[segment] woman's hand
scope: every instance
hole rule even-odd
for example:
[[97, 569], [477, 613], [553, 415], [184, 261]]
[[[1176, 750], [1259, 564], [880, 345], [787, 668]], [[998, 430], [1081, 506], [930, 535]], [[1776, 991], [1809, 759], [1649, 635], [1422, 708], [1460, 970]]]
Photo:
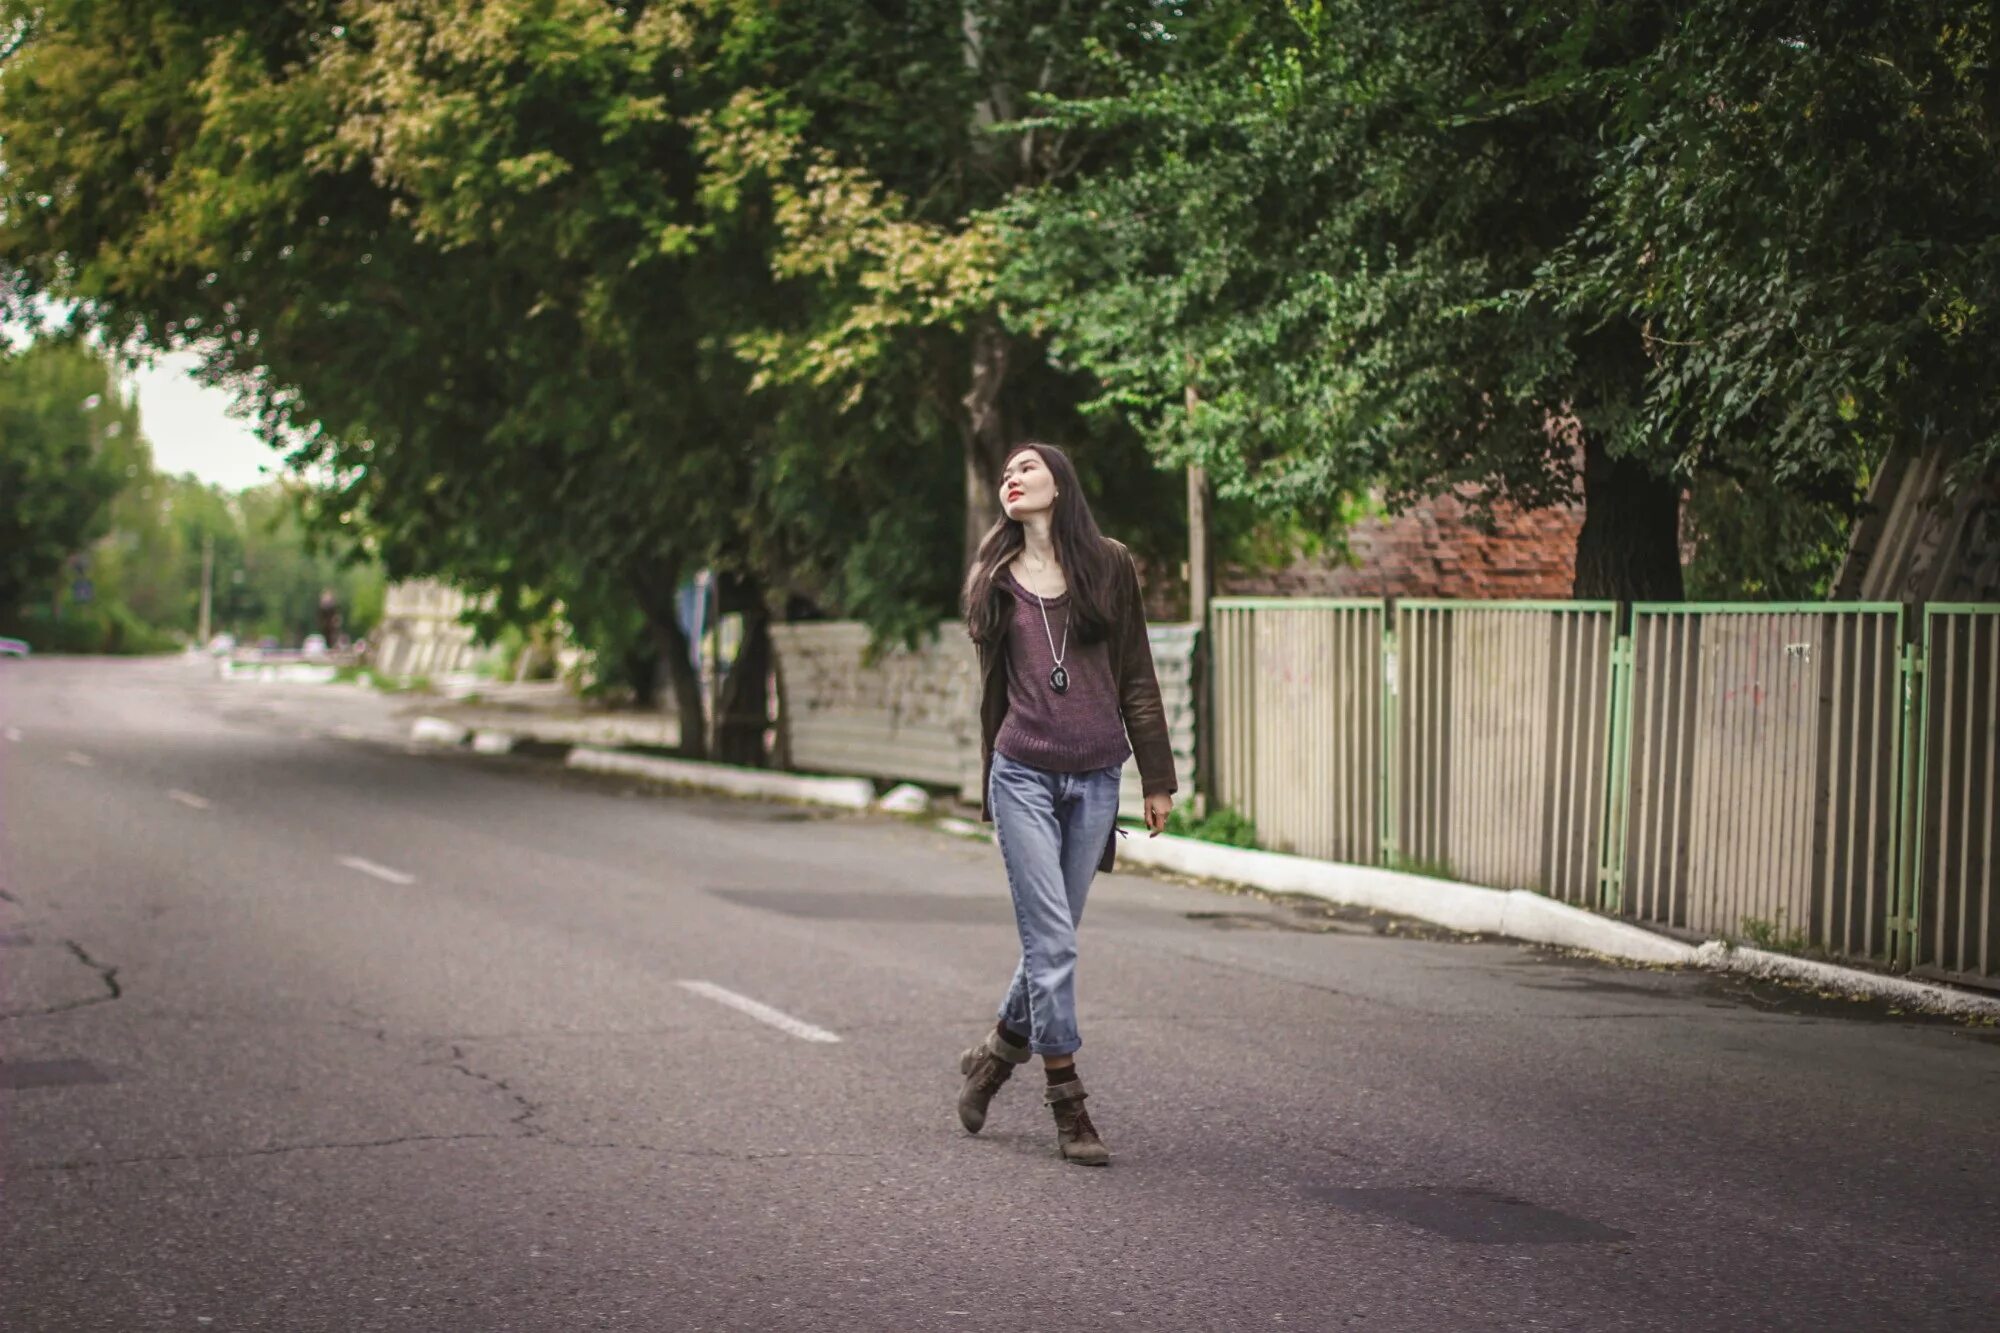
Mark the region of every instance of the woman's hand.
[[1164, 831], [1173, 802], [1172, 795], [1165, 793], [1146, 795], [1144, 802], [1144, 817], [1150, 836], [1157, 836]]

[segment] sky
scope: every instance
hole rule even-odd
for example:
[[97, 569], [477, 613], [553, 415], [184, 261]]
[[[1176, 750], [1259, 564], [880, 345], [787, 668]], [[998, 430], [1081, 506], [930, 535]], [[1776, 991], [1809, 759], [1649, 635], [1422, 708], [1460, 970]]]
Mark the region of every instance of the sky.
[[198, 384], [189, 374], [195, 358], [189, 353], [166, 356], [130, 376], [138, 398], [142, 429], [152, 447], [156, 470], [168, 474], [193, 473], [198, 479], [234, 490], [252, 486], [282, 471], [282, 454], [256, 440], [248, 424], [230, 414], [230, 394]]
[[[127, 376], [138, 397], [142, 430], [152, 446], [156, 471], [171, 475], [191, 473], [202, 481], [235, 491], [256, 485], [284, 471], [281, 453], [258, 442], [247, 423], [231, 414], [231, 395], [196, 382], [191, 373], [197, 359], [191, 352], [158, 357], [153, 363]], [[0, 341], [17, 348], [31, 337], [25, 326], [11, 321], [0, 321]]]

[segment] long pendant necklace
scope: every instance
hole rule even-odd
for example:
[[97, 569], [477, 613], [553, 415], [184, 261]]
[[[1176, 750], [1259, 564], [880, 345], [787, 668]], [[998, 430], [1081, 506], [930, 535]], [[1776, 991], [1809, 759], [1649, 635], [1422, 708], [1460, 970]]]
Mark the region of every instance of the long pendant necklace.
[[1030, 590], [1035, 594], [1040, 610], [1054, 665], [1049, 677], [1049, 685], [1058, 695], [1065, 694], [1069, 686], [1069, 678], [1064, 666], [1070, 622], [1070, 616], [1065, 617], [1065, 632], [1062, 639], [1062, 647], [1058, 649], [1047, 614], [1045, 602], [1038, 588]]

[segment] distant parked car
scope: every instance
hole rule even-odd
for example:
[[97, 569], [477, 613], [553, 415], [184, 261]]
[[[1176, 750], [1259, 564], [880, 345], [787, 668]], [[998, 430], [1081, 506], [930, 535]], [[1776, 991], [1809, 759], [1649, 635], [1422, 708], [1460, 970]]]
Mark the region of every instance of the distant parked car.
[[237, 640], [234, 635], [225, 632], [215, 634], [210, 640], [207, 646], [208, 652], [213, 656], [221, 657], [229, 655], [237, 646]]
[[328, 645], [326, 638], [319, 634], [312, 634], [305, 638], [302, 645], [302, 652], [308, 656], [319, 656], [327, 653]]
[[31, 647], [26, 641], [14, 638], [0, 637], [0, 657], [14, 657], [21, 658], [30, 655]]

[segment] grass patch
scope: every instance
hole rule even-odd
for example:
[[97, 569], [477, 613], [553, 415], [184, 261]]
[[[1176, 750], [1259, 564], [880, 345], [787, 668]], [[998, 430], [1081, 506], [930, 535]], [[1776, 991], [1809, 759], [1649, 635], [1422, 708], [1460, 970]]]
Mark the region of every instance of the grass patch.
[[1227, 806], [1216, 806], [1199, 819], [1192, 817], [1189, 806], [1177, 806], [1170, 811], [1165, 831], [1171, 835], [1192, 838], [1230, 846], [1253, 849], [1257, 846], [1255, 825], [1251, 819]]
[[1384, 862], [1384, 867], [1394, 871], [1455, 882], [1458, 878], [1449, 863], [1443, 860], [1409, 856], [1398, 853], [1387, 857]]
[[428, 694], [435, 693], [430, 677], [423, 675], [406, 678], [400, 678], [374, 672], [366, 672], [362, 680], [380, 692], [392, 694]]
[[1814, 953], [1809, 937], [1803, 930], [1787, 927], [1784, 910], [1779, 910], [1775, 922], [1747, 915], [1740, 920], [1739, 934], [1743, 940], [1757, 947], [1773, 951], [1797, 954]]

